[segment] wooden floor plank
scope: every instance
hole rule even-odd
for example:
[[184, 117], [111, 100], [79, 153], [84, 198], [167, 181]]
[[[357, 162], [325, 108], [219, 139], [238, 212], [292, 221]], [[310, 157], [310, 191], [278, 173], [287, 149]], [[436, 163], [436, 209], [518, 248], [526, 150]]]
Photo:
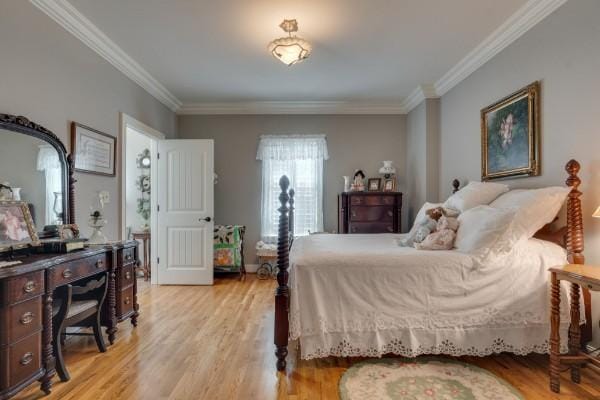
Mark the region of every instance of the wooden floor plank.
[[[132, 400], [265, 399], [298, 400], [337, 399], [339, 378], [347, 368], [363, 359], [332, 358], [313, 360], [299, 360], [296, 346], [290, 346], [288, 370], [284, 373], [276, 373], [273, 340], [273, 305], [274, 281], [261, 281], [251, 275], [244, 282], [233, 278], [216, 279], [213, 287], [151, 286], [141, 281], [139, 298], [141, 313], [138, 329], [127, 323], [120, 324], [116, 343], [104, 354], [98, 353], [92, 338], [69, 337], [65, 349], [65, 359], [72, 378], [69, 382], [61, 383], [56, 380], [52, 395], [45, 397], [34, 385], [15, 399], [113, 400], [120, 399]], [[562, 374], [561, 394], [557, 395], [549, 391], [547, 369], [548, 359], [546, 355], [517, 356], [502, 354], [488, 357], [460, 357], [459, 359], [481, 367], [504, 379], [521, 391], [527, 399], [600, 399], [600, 377], [588, 368], [582, 370], [582, 383], [578, 385], [571, 383], [567, 372]]]

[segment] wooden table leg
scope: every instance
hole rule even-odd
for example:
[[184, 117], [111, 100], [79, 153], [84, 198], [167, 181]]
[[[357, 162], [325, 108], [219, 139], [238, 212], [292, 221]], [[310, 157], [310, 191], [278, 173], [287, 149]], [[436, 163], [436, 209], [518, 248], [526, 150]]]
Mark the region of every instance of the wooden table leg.
[[114, 344], [116, 337], [117, 328], [116, 313], [116, 274], [114, 268], [116, 264], [116, 251], [112, 251], [114, 252], [112, 267], [109, 271], [109, 284], [107, 297], [108, 303], [108, 326], [106, 330], [110, 345]]
[[52, 314], [53, 306], [52, 289], [48, 289], [48, 285], [46, 282], [46, 292], [43, 297], [43, 328], [42, 351], [42, 355], [43, 365], [45, 369], [45, 373], [40, 380], [41, 384], [41, 388], [46, 394], [50, 394], [52, 385], [52, 379], [55, 374], [55, 360], [52, 347]]
[[[570, 316], [571, 318], [569, 330], [569, 355], [576, 355], [579, 353], [581, 344], [580, 337], [580, 289], [579, 285], [575, 283], [571, 283], [570, 300]], [[571, 380], [576, 383], [580, 383], [581, 380], [580, 375], [580, 364], [571, 364]]]
[[560, 393], [560, 331], [560, 282], [557, 278], [556, 273], [552, 272], [551, 277], [551, 315], [550, 320], [551, 324], [550, 343], [550, 363], [549, 367], [550, 379], [550, 388], [553, 392]]

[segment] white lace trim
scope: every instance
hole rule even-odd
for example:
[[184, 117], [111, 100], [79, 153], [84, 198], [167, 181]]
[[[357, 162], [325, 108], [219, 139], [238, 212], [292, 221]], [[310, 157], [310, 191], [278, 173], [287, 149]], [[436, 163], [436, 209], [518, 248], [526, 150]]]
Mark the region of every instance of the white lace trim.
[[[539, 324], [535, 326], [507, 327], [496, 329], [487, 327], [479, 329], [421, 330], [406, 329], [366, 333], [348, 333], [324, 334], [313, 336], [304, 336], [299, 339], [302, 359], [308, 359], [328, 357], [380, 357], [386, 354], [393, 354], [408, 357], [414, 357], [427, 354], [432, 355], [442, 354], [454, 356], [485, 356], [496, 353], [507, 352], [519, 355], [525, 355], [533, 352], [538, 353], [549, 353], [549, 324]], [[561, 352], [567, 351], [568, 323], [561, 323]]]

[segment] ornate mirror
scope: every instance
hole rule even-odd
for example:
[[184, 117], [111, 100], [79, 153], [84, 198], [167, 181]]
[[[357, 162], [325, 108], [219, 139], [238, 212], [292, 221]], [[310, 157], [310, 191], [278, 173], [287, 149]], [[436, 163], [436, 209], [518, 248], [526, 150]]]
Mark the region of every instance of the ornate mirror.
[[0, 200], [17, 200], [24, 201], [29, 207], [36, 228], [39, 232], [47, 225], [74, 224], [74, 208], [72, 166], [72, 159], [67, 153], [65, 147], [58, 137], [50, 131], [24, 117], [5, 114], [0, 114], [0, 185]]

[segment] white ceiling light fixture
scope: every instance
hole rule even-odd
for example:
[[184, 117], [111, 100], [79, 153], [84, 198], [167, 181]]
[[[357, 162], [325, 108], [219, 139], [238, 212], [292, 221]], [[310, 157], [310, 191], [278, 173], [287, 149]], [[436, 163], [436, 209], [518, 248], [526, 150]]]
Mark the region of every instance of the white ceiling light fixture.
[[310, 56], [313, 47], [305, 40], [296, 36], [292, 36], [292, 32], [298, 32], [298, 24], [296, 19], [287, 20], [286, 18], [279, 26], [290, 36], [276, 39], [269, 43], [268, 48], [272, 55], [283, 63], [289, 66], [296, 64], [304, 60]]

